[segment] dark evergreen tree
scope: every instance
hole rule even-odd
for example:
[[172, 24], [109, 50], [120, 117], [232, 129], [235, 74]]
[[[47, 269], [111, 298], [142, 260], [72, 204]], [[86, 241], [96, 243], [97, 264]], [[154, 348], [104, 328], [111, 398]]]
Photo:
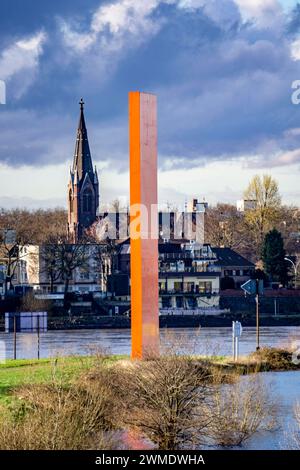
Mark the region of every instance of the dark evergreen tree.
[[285, 259], [286, 254], [285, 252], [283, 239], [281, 233], [275, 229], [268, 232], [265, 237], [262, 249], [262, 258], [264, 266], [264, 269], [270, 280], [271, 281], [278, 281], [285, 285], [288, 279], [288, 268], [287, 263]]

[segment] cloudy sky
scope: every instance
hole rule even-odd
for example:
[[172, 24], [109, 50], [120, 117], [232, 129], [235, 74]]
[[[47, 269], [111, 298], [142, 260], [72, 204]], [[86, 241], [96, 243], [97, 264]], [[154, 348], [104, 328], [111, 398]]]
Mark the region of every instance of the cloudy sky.
[[130, 90], [152, 91], [158, 95], [159, 140], [159, 185], [160, 201], [183, 205], [186, 199], [196, 196], [211, 203], [218, 201], [234, 202], [241, 197], [248, 180], [256, 173], [270, 172], [278, 179], [284, 202], [300, 204], [300, 107], [291, 102], [292, 83], [300, 78], [300, 1], [292, 0], [0, 0], [0, 79], [6, 82], [8, 102], [0, 107], [0, 206], [52, 207], [65, 205], [68, 169], [72, 161], [79, 110], [78, 101], [82, 95], [86, 104], [86, 116], [92, 156], [101, 172], [101, 196], [103, 204], [117, 197], [128, 198], [128, 176], [127, 95]]

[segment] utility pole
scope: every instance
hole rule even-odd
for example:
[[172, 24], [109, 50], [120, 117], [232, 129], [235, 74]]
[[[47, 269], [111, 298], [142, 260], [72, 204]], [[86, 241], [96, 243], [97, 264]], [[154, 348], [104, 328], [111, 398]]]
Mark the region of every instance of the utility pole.
[[256, 350], [259, 351], [260, 349], [260, 315], [259, 306], [260, 308], [259, 301], [259, 280], [256, 280]]
[[277, 315], [277, 300], [275, 297], [274, 302], [274, 312], [276, 318]]
[[14, 360], [16, 360], [17, 356], [17, 325], [16, 318], [16, 314], [15, 312], [13, 318], [14, 334]]
[[260, 349], [260, 295], [263, 295], [263, 280], [257, 279], [250, 279], [244, 283], [241, 287], [245, 293], [250, 295], [255, 296], [256, 308], [256, 350], [259, 351]]
[[40, 358], [40, 317], [38, 312], [37, 315], [37, 346], [38, 352], [37, 350], [38, 356], [38, 361]]

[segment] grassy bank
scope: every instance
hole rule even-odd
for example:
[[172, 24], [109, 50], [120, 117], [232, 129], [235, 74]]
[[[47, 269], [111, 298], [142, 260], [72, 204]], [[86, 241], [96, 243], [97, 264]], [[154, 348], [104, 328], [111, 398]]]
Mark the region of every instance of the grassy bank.
[[[10, 402], [11, 393], [19, 387], [30, 384], [46, 384], [52, 381], [54, 376], [66, 384], [78, 378], [84, 373], [94, 369], [99, 361], [99, 357], [95, 356], [69, 356], [63, 357], [35, 360], [37, 359], [29, 359], [8, 360], [4, 363], [0, 364], [0, 402]], [[214, 356], [210, 357], [198, 356], [192, 356], [195, 362], [203, 363], [210, 367], [217, 368], [225, 373], [237, 373], [243, 375], [256, 372], [296, 370], [300, 370], [300, 365], [293, 364], [291, 352], [283, 349], [269, 348], [264, 348], [258, 353], [254, 353], [248, 356], [240, 357], [239, 362], [233, 362], [228, 356]], [[110, 355], [100, 359], [107, 365], [114, 364], [121, 362], [125, 365], [131, 363], [129, 357], [124, 355]]]
[[[4, 363], [0, 363], [0, 402], [10, 402], [11, 391], [12, 392], [19, 387], [31, 384], [46, 384], [52, 381], [54, 376], [62, 381], [66, 385], [79, 377], [84, 373], [94, 368], [98, 359], [97, 356], [71, 356], [69, 357], [64, 357], [36, 360], [34, 359], [30, 360], [26, 359], [8, 360]], [[107, 364], [113, 363], [124, 359], [126, 356], [117, 355], [108, 357], [105, 360]]]
[[[148, 445], [161, 450], [176, 450], [190, 445], [210, 445], [228, 447], [240, 445], [255, 433], [261, 431], [270, 431], [276, 427], [276, 399], [259, 372], [264, 371], [300, 370], [299, 366], [293, 364], [291, 352], [281, 349], [263, 349], [259, 352], [243, 358], [234, 363], [227, 357], [221, 356], [207, 357], [188, 354], [180, 355], [175, 351], [147, 361], [131, 361], [128, 356], [112, 356], [105, 353], [82, 357], [77, 356], [38, 360], [10, 360], [0, 366], [0, 449], [83, 449], [143, 449]], [[245, 373], [249, 376], [241, 378]]]

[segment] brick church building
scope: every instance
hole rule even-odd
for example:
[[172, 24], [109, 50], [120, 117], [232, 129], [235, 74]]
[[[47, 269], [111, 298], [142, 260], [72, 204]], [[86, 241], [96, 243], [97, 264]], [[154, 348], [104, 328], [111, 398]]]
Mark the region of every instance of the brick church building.
[[99, 183], [97, 171], [93, 166], [90, 150], [84, 113], [84, 103], [82, 98], [80, 104], [80, 113], [73, 164], [70, 170], [70, 177], [68, 185], [68, 234], [70, 239], [73, 243], [77, 243], [83, 235], [86, 228], [88, 228], [96, 221], [99, 204]]

